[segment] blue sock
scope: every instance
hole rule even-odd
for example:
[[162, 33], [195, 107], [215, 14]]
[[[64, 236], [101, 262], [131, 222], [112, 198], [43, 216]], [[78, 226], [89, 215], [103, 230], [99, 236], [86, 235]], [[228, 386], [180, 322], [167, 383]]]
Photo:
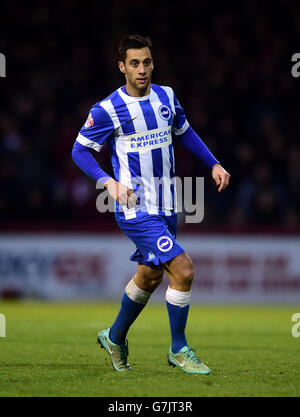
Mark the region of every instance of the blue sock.
[[126, 336], [129, 329], [132, 323], [133, 323], [145, 306], [147, 304], [140, 304], [135, 302], [131, 300], [125, 292], [124, 292], [121, 303], [121, 307], [118, 314], [117, 318], [113, 324], [110, 328], [110, 332], [109, 337], [112, 342], [119, 345], [125, 343]]
[[171, 304], [167, 301], [166, 301], [169, 317], [171, 331], [172, 341], [172, 345], [171, 349], [174, 354], [178, 353], [182, 347], [188, 345], [185, 337], [185, 330], [189, 309], [189, 305], [181, 307]]

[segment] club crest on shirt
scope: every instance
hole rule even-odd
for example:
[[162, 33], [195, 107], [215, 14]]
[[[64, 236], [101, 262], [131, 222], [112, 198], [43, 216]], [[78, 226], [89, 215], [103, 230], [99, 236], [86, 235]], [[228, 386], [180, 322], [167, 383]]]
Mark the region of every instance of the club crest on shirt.
[[89, 113], [89, 114], [86, 121], [84, 126], [85, 128], [89, 128], [94, 125], [94, 121], [91, 113]]
[[171, 112], [170, 108], [166, 105], [161, 105], [158, 110], [159, 115], [163, 120], [168, 121], [171, 117]]

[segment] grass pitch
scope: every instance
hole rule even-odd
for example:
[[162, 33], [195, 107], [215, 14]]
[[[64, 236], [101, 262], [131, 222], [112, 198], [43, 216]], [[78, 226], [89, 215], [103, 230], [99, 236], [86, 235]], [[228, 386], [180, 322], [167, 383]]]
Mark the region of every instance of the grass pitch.
[[300, 310], [297, 306], [274, 307], [246, 306], [191, 306], [186, 335], [189, 342], [196, 350], [198, 355], [212, 370], [211, 375], [190, 375], [167, 365], [167, 354], [170, 343], [170, 335], [166, 305], [157, 305], [150, 302], [129, 331], [129, 362], [133, 369], [132, 373], [120, 374], [113, 371], [108, 356], [96, 343], [98, 331], [111, 325], [118, 311], [119, 303], [79, 303], [1, 302], [0, 310], [6, 317], [6, 338], [0, 338], [0, 396], [135, 396], [139, 397], [184, 396], [189, 397], [212, 396], [300, 396], [300, 338], [292, 337], [292, 315]]

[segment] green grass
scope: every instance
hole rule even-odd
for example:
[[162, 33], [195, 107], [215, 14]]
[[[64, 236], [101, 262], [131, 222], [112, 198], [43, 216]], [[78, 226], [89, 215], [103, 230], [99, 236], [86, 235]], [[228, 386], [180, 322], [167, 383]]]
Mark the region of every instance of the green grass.
[[113, 321], [118, 310], [118, 303], [77, 303], [1, 302], [0, 312], [6, 315], [7, 338], [0, 338], [0, 396], [189, 396], [300, 396], [300, 338], [292, 337], [291, 330], [292, 326], [291, 317], [293, 313], [299, 312], [300, 308], [295, 306], [276, 307], [244, 306], [191, 306], [186, 334], [190, 344], [197, 350], [197, 354], [212, 370], [211, 375], [189, 375], [176, 368], [167, 366], [167, 353], [170, 343], [170, 337], [167, 313], [164, 305], [149, 304], [132, 327], [128, 335], [130, 352], [129, 361], [133, 369], [133, 373], [119, 374], [113, 370], [106, 353], [96, 345], [96, 337], [99, 330], [108, 327]]

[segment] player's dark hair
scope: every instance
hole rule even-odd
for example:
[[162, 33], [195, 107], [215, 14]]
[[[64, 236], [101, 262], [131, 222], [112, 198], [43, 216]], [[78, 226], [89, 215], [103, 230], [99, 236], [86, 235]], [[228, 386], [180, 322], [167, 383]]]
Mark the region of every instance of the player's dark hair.
[[125, 62], [126, 58], [127, 50], [130, 49], [140, 49], [146, 47], [150, 48], [151, 56], [152, 54], [152, 43], [150, 38], [146, 36], [145, 37], [138, 35], [125, 35], [121, 40], [119, 46], [119, 55], [120, 61], [121, 61]]

